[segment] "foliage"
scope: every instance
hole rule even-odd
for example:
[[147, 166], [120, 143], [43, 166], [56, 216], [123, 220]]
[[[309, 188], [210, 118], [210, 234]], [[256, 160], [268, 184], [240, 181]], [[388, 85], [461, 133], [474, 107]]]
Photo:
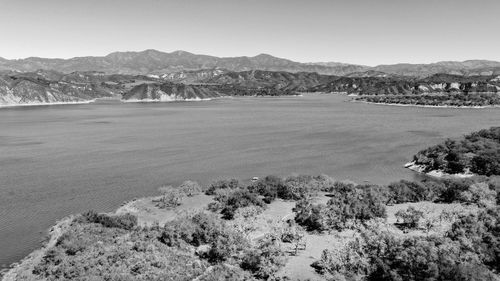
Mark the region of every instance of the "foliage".
[[481, 130], [465, 136], [460, 140], [447, 140], [443, 143], [426, 149], [421, 151], [414, 156], [414, 160], [415, 164], [425, 166], [425, 173], [434, 170], [441, 170], [450, 174], [463, 173], [468, 170], [479, 175], [484, 175], [489, 176], [496, 175], [500, 175], [500, 127], [492, 127], [489, 129]]
[[308, 231], [323, 231], [328, 229], [325, 220], [327, 208], [324, 204], [313, 204], [308, 200], [302, 200], [297, 202], [295, 207], [292, 209], [295, 213], [295, 222], [300, 225], [304, 227]]
[[375, 218], [382, 218], [386, 217], [384, 202], [387, 200], [386, 196], [380, 192], [381, 188], [377, 186], [355, 186], [351, 184], [340, 184], [330, 195], [331, 199], [328, 202], [326, 206], [322, 204], [312, 204], [307, 200], [303, 200], [298, 202], [293, 210], [296, 214], [295, 221], [309, 231], [321, 231], [333, 229], [341, 230], [357, 222], [362, 223]]
[[213, 182], [210, 185], [205, 192], [206, 195], [214, 195], [216, 190], [223, 189], [236, 189], [240, 187], [240, 182], [236, 179], [224, 179]]
[[497, 207], [487, 209], [476, 215], [474, 214], [463, 216], [453, 224], [451, 229], [447, 235], [450, 238], [464, 243], [467, 248], [475, 252], [483, 263], [495, 270], [500, 271], [500, 206], [495, 206]]
[[413, 181], [401, 180], [401, 181], [389, 184], [388, 189], [390, 200], [390, 202], [399, 204], [409, 202], [434, 201], [438, 196], [442, 187], [438, 184], [434, 182], [417, 182]]
[[356, 99], [359, 100], [373, 103], [414, 105], [431, 106], [441, 106], [464, 107], [472, 107], [483, 106], [500, 105], [500, 97], [495, 93], [470, 93], [466, 94], [462, 93], [442, 93], [438, 95], [434, 94], [425, 94], [393, 95], [371, 95], [361, 96]]
[[119, 228], [129, 230], [137, 226], [137, 217], [133, 215], [129, 214], [115, 215], [110, 215], [102, 213], [100, 214], [92, 210], [91, 210], [84, 213], [78, 218], [75, 220], [81, 223], [95, 223], [100, 224], [105, 227], [114, 228]]
[[350, 242], [343, 247], [323, 250], [322, 254], [320, 259], [314, 262], [311, 266], [314, 267], [316, 271], [322, 274], [332, 274], [330, 275], [340, 274], [349, 278], [359, 275], [365, 275], [369, 269], [369, 264], [363, 249], [364, 245], [362, 239], [357, 239]]
[[33, 274], [44, 280], [172, 280], [192, 280], [203, 273], [208, 266], [207, 262], [203, 261], [188, 251], [178, 248], [171, 248], [158, 241], [158, 230], [137, 228], [127, 229], [112, 227], [107, 227], [101, 224], [80, 220], [75, 222], [67, 232], [61, 236], [54, 247], [47, 251], [39, 263], [34, 267]]
[[247, 189], [235, 189], [228, 192], [216, 195], [213, 200], [217, 201], [209, 204], [209, 209], [213, 211], [218, 211], [222, 214], [224, 219], [233, 219], [236, 211], [240, 208], [251, 206], [256, 206], [262, 208], [266, 205], [256, 194], [251, 192]]
[[277, 198], [285, 200], [300, 200], [316, 196], [319, 191], [328, 191], [332, 190], [335, 183], [334, 179], [325, 175], [312, 176], [306, 175], [296, 175], [287, 177], [283, 179], [277, 176], [269, 175], [252, 184], [248, 188], [252, 191], [264, 197], [263, 202], [270, 203]]
[[191, 197], [195, 195], [199, 194], [202, 192], [202, 188], [196, 181], [192, 181], [188, 180], [189, 181], [184, 181], [178, 188], [180, 192], [184, 193], [186, 196]]
[[453, 223], [451, 230], [442, 237], [432, 236], [397, 236], [393, 233], [375, 228], [368, 228], [361, 232], [362, 239], [353, 241], [344, 249], [331, 249], [325, 250], [320, 260], [312, 264], [321, 273], [327, 273], [337, 276], [349, 277], [366, 275], [366, 280], [478, 280], [500, 280], [500, 276], [496, 275], [500, 267], [500, 207], [497, 207], [486, 209], [479, 213], [463, 216]]
[[459, 198], [461, 202], [472, 203], [476, 204], [481, 207], [485, 207], [494, 206], [496, 202], [497, 191], [491, 189], [487, 183], [483, 182], [481, 183], [477, 183], [470, 185], [468, 189], [460, 193]]
[[195, 280], [202, 281], [224, 281], [228, 280], [237, 281], [248, 281], [257, 280], [252, 277], [252, 274], [244, 270], [239, 267], [225, 264], [218, 264], [213, 266], [207, 270], [204, 274]]
[[157, 207], [162, 209], [169, 208], [174, 208], [181, 205], [182, 200], [185, 194], [178, 189], [174, 188], [171, 186], [163, 186], [158, 189], [162, 194], [160, 198], [158, 199], [154, 199], [154, 203], [155, 202]]
[[251, 272], [258, 278], [267, 280], [271, 277], [273, 277], [278, 270], [285, 265], [286, 261], [285, 254], [279, 245], [279, 239], [273, 235], [268, 234], [258, 241], [258, 246], [245, 252], [241, 265], [242, 268]]
[[419, 226], [420, 219], [424, 218], [423, 212], [415, 209], [414, 207], [409, 207], [405, 210], [399, 210], [395, 215], [398, 220], [398, 221], [402, 221], [400, 225], [406, 228], [415, 228]]

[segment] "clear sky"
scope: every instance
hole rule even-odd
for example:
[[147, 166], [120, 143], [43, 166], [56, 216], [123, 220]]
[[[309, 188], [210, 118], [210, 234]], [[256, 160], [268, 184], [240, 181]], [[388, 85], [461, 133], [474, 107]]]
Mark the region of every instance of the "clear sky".
[[91, 56], [104, 55], [116, 51], [138, 51], [146, 49], [155, 49], [168, 52], [179, 50], [218, 56], [252, 56], [263, 53], [303, 62], [320, 61], [332, 61], [372, 65], [403, 62], [424, 63], [448, 60], [486, 59], [500, 61], [500, 0], [228, 0], [77, 0], [0, 0], [0, 57], [11, 59], [33, 56], [67, 58], [77, 56]]

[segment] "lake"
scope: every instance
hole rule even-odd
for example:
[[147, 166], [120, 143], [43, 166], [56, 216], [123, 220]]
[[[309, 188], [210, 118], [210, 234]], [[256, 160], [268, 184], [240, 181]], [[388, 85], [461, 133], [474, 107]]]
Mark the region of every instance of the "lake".
[[0, 109], [0, 263], [2, 267], [20, 259], [39, 246], [47, 229], [62, 217], [87, 210], [112, 211], [124, 201], [139, 197], [155, 194], [158, 187], [166, 184], [176, 185], [187, 179], [196, 180], [203, 184], [225, 177], [248, 178], [273, 174], [284, 176], [294, 173], [331, 175], [337, 179], [350, 179], [361, 183], [367, 181], [383, 185], [401, 179], [412, 179], [419, 176], [403, 167], [417, 151], [438, 143], [449, 137], [458, 137], [469, 132], [500, 124], [500, 109], [466, 109], [403, 107], [346, 102], [347, 97], [335, 95], [307, 94], [301, 97], [257, 98], [238, 98], [199, 102], [155, 103], [122, 103], [109, 101], [92, 104], [4, 108]]

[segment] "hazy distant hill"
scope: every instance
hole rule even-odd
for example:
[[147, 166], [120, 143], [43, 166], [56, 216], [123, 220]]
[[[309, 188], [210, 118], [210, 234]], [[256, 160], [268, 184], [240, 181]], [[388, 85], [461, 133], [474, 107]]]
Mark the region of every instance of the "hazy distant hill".
[[343, 64], [336, 66], [329, 66], [300, 63], [285, 59], [275, 57], [266, 54], [262, 54], [252, 57], [226, 57], [222, 58], [211, 56], [194, 54], [183, 51], [176, 51], [171, 53], [167, 53], [154, 50], [146, 50], [141, 52], [115, 52], [103, 57], [79, 57], [68, 59], [50, 59], [33, 57], [17, 60], [10, 60], [0, 59], [0, 70], [34, 71], [38, 69], [51, 69], [66, 73], [77, 71], [102, 71], [108, 73], [135, 74], [160, 74], [180, 71], [183, 70], [194, 70], [216, 68], [221, 68], [233, 71], [242, 71], [259, 69], [264, 70], [298, 72], [314, 72], [340, 75], [355, 71], [361, 71], [367, 67]]
[[265, 54], [261, 54], [253, 57], [219, 57], [194, 54], [183, 51], [177, 51], [169, 53], [152, 50], [146, 50], [139, 52], [116, 52], [100, 57], [77, 57], [69, 59], [52, 59], [33, 57], [16, 60], [7, 60], [0, 57], [0, 70], [35, 71], [39, 69], [50, 70], [66, 73], [78, 71], [99, 71], [107, 73], [128, 74], [148, 74], [161, 75], [174, 72], [193, 71], [204, 69], [221, 69], [229, 71], [240, 71], [259, 70], [297, 72], [316, 72], [320, 74], [343, 76], [370, 71], [406, 76], [413, 76], [424, 77], [439, 73], [462, 75], [500, 75], [500, 62], [481, 60], [472, 60], [461, 62], [446, 61], [428, 64], [405, 64], [381, 65], [373, 67], [335, 62], [301, 63]]
[[468, 60], [470, 61], [458, 62], [451, 61], [426, 64], [404, 64], [384, 65], [380, 65], [372, 68], [372, 70], [388, 73], [399, 75], [424, 77], [440, 73], [452, 74], [456, 75], [475, 76], [480, 75], [485, 76], [500, 75], [500, 62], [483, 60]]

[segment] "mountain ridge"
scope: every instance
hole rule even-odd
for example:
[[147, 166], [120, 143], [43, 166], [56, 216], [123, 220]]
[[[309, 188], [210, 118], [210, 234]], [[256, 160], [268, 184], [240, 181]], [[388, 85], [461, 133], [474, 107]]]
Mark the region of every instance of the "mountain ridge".
[[412, 64], [408, 63], [386, 64], [375, 66], [369, 66], [337, 62], [320, 62], [302, 63], [264, 53], [253, 56], [219, 57], [201, 54], [196, 54], [181, 50], [169, 53], [151, 49], [141, 51], [113, 52], [104, 56], [90, 56], [74, 57], [69, 59], [32, 57], [11, 60], [0, 57], [0, 70], [14, 70], [26, 72], [32, 72], [39, 69], [54, 70], [65, 73], [69, 73], [77, 71], [100, 71], [110, 74], [155, 74], [159, 75], [174, 72], [196, 70], [218, 68], [236, 72], [256, 70], [295, 72], [315, 72], [325, 75], [348, 76], [349, 74], [364, 72], [369, 70], [404, 76], [426, 77], [439, 73], [454, 74], [467, 76], [476, 75], [500, 75], [500, 62], [488, 60], [443, 61], [427, 64]]

